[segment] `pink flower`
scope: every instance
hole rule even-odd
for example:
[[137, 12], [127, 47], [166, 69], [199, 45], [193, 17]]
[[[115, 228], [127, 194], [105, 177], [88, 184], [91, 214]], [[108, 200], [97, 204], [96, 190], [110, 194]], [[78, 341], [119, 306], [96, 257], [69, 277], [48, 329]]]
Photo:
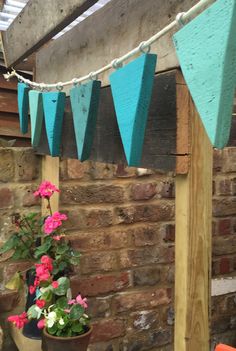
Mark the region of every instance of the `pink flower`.
[[62, 225], [62, 221], [65, 220], [67, 220], [67, 216], [64, 214], [60, 214], [60, 212], [56, 212], [51, 216], [47, 217], [44, 224], [44, 231], [46, 234], [50, 234], [54, 231], [59, 227]]
[[72, 299], [68, 301], [69, 306], [70, 305], [75, 304], [79, 304], [84, 308], [86, 309], [88, 307], [87, 300], [85, 297], [84, 299], [80, 296], [82, 295], [79, 295], [75, 298], [77, 299]]
[[38, 321], [37, 326], [39, 329], [43, 329], [46, 325], [46, 319], [42, 319]]
[[30, 294], [34, 294], [36, 290], [36, 287], [34, 286], [29, 286], [29, 290]]
[[27, 318], [27, 314], [28, 313], [24, 312], [23, 313], [19, 315], [15, 315], [9, 316], [7, 320], [10, 322], [11, 322], [19, 329], [23, 328], [25, 324], [27, 324], [29, 322]]
[[41, 257], [41, 262], [44, 266], [46, 268], [50, 271], [54, 270], [53, 269], [52, 261], [53, 263], [53, 261], [49, 256], [45, 255]]
[[87, 298], [84, 298], [84, 299], [80, 296], [82, 295], [78, 295], [76, 298], [76, 303], [81, 305], [82, 307], [86, 309], [88, 306], [87, 302]]
[[46, 301], [42, 299], [43, 300], [38, 299], [37, 301], [36, 299], [36, 305], [41, 309], [45, 306], [46, 302]]
[[37, 197], [45, 198], [49, 199], [53, 194], [55, 192], [59, 192], [59, 189], [54, 185], [51, 182], [47, 181], [43, 181], [40, 185], [38, 189], [34, 192], [34, 196]]
[[62, 237], [65, 237], [62, 235], [54, 235], [52, 238], [57, 241], [60, 241]]
[[35, 264], [36, 270], [36, 278], [39, 282], [44, 281], [45, 281], [49, 280], [51, 276], [49, 271], [45, 265], [43, 264]]
[[55, 289], [58, 288], [59, 284], [57, 281], [53, 281], [52, 283], [52, 287]]

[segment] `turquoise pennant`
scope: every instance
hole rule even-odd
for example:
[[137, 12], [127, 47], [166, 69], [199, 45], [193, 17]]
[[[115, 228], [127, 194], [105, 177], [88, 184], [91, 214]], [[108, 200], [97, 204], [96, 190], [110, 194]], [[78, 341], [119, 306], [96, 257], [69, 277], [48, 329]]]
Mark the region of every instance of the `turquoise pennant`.
[[29, 109], [29, 103], [28, 94], [30, 89], [29, 86], [24, 83], [18, 83], [18, 108], [20, 125], [20, 129], [22, 133], [22, 134], [26, 134], [28, 131], [28, 125], [29, 115], [28, 117]]
[[31, 142], [33, 147], [37, 147], [40, 141], [42, 129], [43, 119], [44, 114], [43, 113], [43, 108], [42, 93], [38, 91], [32, 90], [29, 93], [29, 102], [30, 110], [31, 130]]
[[111, 87], [119, 129], [128, 165], [131, 166], [139, 166], [142, 156], [142, 151], [146, 125], [152, 92], [157, 56], [153, 54], [144, 54], [123, 67], [118, 69], [110, 75], [109, 80], [110, 78]]
[[173, 38], [182, 71], [187, 84], [206, 131], [213, 145], [218, 148], [222, 148], [227, 144], [230, 132], [233, 104], [234, 95], [236, 84], [236, 0], [219, 0], [175, 34]]
[[43, 102], [43, 106], [45, 121], [46, 130], [49, 148], [51, 156], [59, 156], [60, 154], [61, 137], [62, 133], [62, 128], [64, 113], [66, 94], [63, 92], [42, 92]]
[[74, 127], [76, 139], [77, 151], [79, 160], [83, 161], [88, 159], [90, 155], [92, 146], [95, 129], [96, 125], [99, 101], [100, 94], [101, 82], [99, 81], [91, 81], [86, 84], [76, 86], [70, 90], [70, 97], [72, 109]]

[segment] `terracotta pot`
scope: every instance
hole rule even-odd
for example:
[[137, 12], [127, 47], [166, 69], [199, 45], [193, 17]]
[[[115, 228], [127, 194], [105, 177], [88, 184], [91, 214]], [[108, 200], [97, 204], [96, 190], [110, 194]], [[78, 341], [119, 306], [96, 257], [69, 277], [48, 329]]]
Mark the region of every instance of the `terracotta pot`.
[[48, 332], [44, 329], [43, 331], [42, 340], [42, 351], [86, 351], [88, 347], [92, 331], [92, 327], [91, 326], [87, 333], [73, 337], [59, 337], [53, 336], [47, 333]]

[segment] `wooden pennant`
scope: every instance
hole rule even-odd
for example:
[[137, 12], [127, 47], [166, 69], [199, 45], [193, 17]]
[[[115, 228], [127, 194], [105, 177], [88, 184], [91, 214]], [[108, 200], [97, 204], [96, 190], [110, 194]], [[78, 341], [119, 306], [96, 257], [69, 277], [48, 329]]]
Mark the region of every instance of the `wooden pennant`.
[[28, 131], [28, 119], [29, 105], [28, 94], [30, 89], [29, 86], [24, 83], [18, 83], [18, 106], [20, 125], [20, 129], [22, 133], [22, 134], [26, 134]]
[[60, 156], [60, 148], [62, 129], [63, 120], [66, 95], [64, 92], [46, 92], [42, 93], [43, 101], [43, 107], [45, 119], [45, 123], [48, 142], [51, 156]]
[[99, 102], [101, 82], [94, 80], [82, 85], [76, 86], [70, 90], [70, 97], [72, 109], [74, 127], [76, 139], [77, 151], [79, 160], [83, 161], [88, 159], [90, 155], [97, 118], [97, 115]]
[[31, 142], [33, 147], [37, 147], [39, 143], [41, 135], [43, 119], [43, 110], [42, 93], [38, 91], [32, 90], [29, 93], [29, 102], [30, 110], [31, 130]]
[[218, 148], [222, 148], [227, 144], [230, 132], [233, 104], [234, 95], [236, 84], [236, 0], [219, 0], [175, 34], [173, 38], [182, 71], [197, 109], [199, 113], [206, 131], [213, 145]]
[[124, 149], [127, 161], [129, 166], [139, 166], [142, 155], [142, 150], [148, 113], [151, 97], [155, 71], [157, 56], [153, 54], [143, 54], [132, 62], [112, 73], [109, 78], [111, 83], [111, 88], [116, 112], [118, 124]]

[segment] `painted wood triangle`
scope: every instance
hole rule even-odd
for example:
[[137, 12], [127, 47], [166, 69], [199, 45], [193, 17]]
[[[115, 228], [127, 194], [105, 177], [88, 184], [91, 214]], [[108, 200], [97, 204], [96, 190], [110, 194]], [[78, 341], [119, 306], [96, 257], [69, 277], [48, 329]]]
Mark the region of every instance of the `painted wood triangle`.
[[63, 92], [42, 92], [43, 102], [43, 107], [45, 120], [45, 124], [49, 148], [51, 156], [59, 156], [60, 154], [61, 137], [62, 133], [62, 128], [64, 113], [66, 94]]
[[152, 92], [157, 56], [153, 54], [144, 54], [133, 61], [121, 68], [111, 74], [109, 78], [110, 79], [111, 87], [119, 129], [128, 165], [131, 166], [139, 166], [142, 156], [142, 151], [146, 125]]
[[29, 109], [29, 103], [28, 94], [30, 89], [29, 86], [24, 83], [18, 83], [18, 87], [17, 85], [18, 91], [18, 108], [20, 125], [20, 129], [22, 133], [22, 134], [26, 134], [28, 131], [28, 127], [29, 115], [28, 117]]
[[30, 110], [31, 130], [31, 142], [33, 147], [37, 147], [39, 144], [41, 136], [43, 120], [43, 116], [44, 116], [43, 112], [43, 108], [42, 93], [38, 91], [32, 90], [29, 93], [29, 102]]
[[173, 38], [182, 71], [187, 84], [206, 131], [213, 145], [218, 148], [222, 148], [227, 144], [230, 132], [234, 96], [236, 84], [236, 0], [219, 0], [175, 34]]
[[74, 127], [76, 139], [77, 151], [78, 157], [81, 162], [88, 159], [90, 155], [93, 141], [94, 134], [96, 126], [97, 117], [101, 85], [101, 81], [91, 81], [86, 84], [76, 86], [70, 90], [70, 97], [72, 109]]

